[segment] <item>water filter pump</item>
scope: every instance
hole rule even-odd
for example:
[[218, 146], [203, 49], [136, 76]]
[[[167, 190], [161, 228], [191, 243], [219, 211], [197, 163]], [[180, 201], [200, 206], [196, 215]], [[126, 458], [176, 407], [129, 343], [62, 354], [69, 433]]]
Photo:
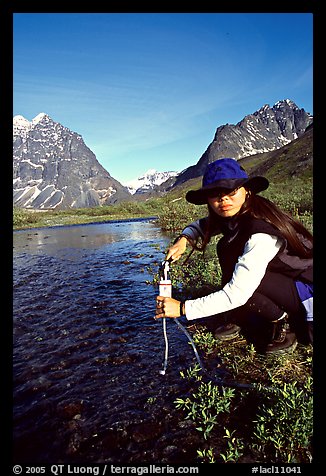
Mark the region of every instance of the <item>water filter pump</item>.
[[[172, 283], [170, 277], [169, 271], [170, 269], [168, 261], [163, 261], [161, 267], [160, 277], [159, 284], [159, 295], [163, 297], [172, 297]], [[192, 346], [198, 363], [201, 369], [203, 370], [203, 366], [198, 354], [196, 347], [192, 338], [186, 328], [181, 324], [177, 318], [174, 318], [173, 320], [186, 336]], [[165, 352], [163, 365], [163, 369], [158, 372], [162, 375], [165, 375], [168, 363], [168, 341], [166, 329], [166, 324], [167, 318], [163, 316], [163, 331], [165, 342]]]
[[172, 284], [169, 273], [170, 268], [169, 267], [169, 262], [167, 261], [163, 261], [162, 264], [162, 270], [159, 283], [159, 295], [165, 297], [172, 297]]
[[[169, 274], [169, 261], [162, 261], [161, 272], [159, 284], [159, 295], [165, 297], [172, 297], [172, 283]], [[168, 362], [168, 342], [166, 328], [166, 319], [164, 316], [163, 320], [163, 331], [165, 342], [165, 353], [164, 358], [163, 369], [159, 371], [161, 375], [165, 375], [166, 370]]]

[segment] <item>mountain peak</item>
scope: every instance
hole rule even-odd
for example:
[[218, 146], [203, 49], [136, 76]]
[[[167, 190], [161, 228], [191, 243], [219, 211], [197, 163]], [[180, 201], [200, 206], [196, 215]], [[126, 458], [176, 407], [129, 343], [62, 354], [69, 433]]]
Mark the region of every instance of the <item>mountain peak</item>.
[[25, 122], [29, 122], [28, 120], [21, 115], [15, 115], [13, 118], [13, 123]]
[[145, 172], [143, 176], [150, 176], [155, 174], [158, 173], [156, 169], [152, 168], [150, 169], [149, 169]]
[[14, 136], [20, 135], [25, 138], [29, 131], [33, 128], [39, 123], [45, 119], [50, 120], [52, 119], [44, 112], [40, 113], [32, 119], [32, 121], [27, 120], [24, 116], [20, 115], [17, 115], [13, 117], [13, 130]]
[[284, 99], [284, 100], [277, 101], [274, 105], [273, 108], [278, 108], [283, 106], [286, 105], [292, 108], [293, 109], [299, 109], [298, 107], [292, 100], [288, 99]]
[[34, 125], [35, 125], [41, 121], [45, 118], [50, 119], [50, 118], [46, 113], [42, 112], [40, 113], [32, 119], [31, 124]]
[[29, 131], [31, 127], [31, 123], [24, 117], [21, 115], [15, 115], [13, 119], [13, 133], [14, 137], [20, 135], [20, 136], [25, 138]]
[[174, 177], [178, 175], [178, 172], [171, 171], [165, 172], [160, 172], [155, 169], [150, 169], [142, 175], [136, 179], [128, 181], [125, 185], [128, 189], [131, 194], [139, 194], [147, 192], [153, 190], [155, 187], [160, 185], [166, 181], [171, 177]]

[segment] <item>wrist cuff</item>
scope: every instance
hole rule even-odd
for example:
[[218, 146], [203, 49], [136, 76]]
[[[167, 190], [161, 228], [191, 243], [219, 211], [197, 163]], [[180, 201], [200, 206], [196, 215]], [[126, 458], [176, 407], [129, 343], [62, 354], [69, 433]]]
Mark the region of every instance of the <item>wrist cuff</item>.
[[187, 240], [189, 243], [191, 239], [188, 235], [182, 234], [178, 235], [177, 237], [173, 242], [173, 244], [176, 244], [177, 243], [179, 239], [183, 237], [187, 239]]

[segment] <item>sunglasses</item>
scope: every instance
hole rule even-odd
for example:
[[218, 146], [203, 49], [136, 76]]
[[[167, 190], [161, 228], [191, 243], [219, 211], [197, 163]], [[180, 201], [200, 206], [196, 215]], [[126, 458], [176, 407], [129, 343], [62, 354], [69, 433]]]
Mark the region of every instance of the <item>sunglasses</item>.
[[233, 190], [221, 189], [218, 191], [211, 191], [208, 195], [209, 198], [217, 198], [218, 200], [225, 196], [232, 197], [235, 195], [242, 186], [239, 186]]

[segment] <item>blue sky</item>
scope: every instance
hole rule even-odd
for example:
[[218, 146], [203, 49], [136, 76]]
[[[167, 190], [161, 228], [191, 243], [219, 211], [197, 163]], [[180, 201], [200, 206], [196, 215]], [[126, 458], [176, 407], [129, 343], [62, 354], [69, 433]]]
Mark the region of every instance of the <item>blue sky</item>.
[[217, 127], [225, 123], [236, 124], [246, 115], [254, 112], [265, 104], [273, 105], [279, 100], [290, 98], [300, 107], [313, 114], [313, 15], [309, 13], [15, 13], [14, 18], [14, 115], [22, 115], [30, 121], [40, 112], [45, 112], [54, 120], [82, 135], [86, 144], [112, 176], [123, 183], [139, 176], [149, 169], [180, 171], [196, 163], [213, 139]]

